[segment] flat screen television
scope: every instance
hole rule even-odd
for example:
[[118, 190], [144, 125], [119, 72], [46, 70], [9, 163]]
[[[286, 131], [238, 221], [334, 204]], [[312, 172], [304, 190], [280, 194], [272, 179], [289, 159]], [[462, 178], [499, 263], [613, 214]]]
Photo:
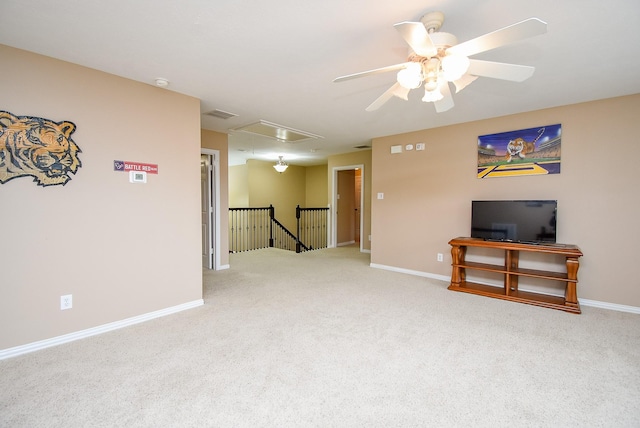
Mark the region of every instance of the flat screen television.
[[556, 243], [556, 224], [557, 200], [495, 200], [493, 201], [472, 201], [471, 237], [488, 240], [521, 242], [528, 243]]

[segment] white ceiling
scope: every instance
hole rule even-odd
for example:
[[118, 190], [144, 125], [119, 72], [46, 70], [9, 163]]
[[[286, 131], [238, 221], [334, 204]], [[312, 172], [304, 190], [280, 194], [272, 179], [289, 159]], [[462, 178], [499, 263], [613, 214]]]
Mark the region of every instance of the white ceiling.
[[[0, 43], [60, 59], [153, 85], [158, 76], [171, 81], [167, 89], [199, 98], [202, 112], [219, 109], [239, 115], [227, 121], [202, 115], [202, 128], [229, 133], [230, 164], [242, 163], [247, 157], [274, 160], [281, 154], [290, 164], [309, 165], [325, 163], [327, 155], [357, 151], [354, 147], [370, 144], [371, 138], [615, 96], [640, 93], [640, 0], [429, 0], [279, 0], [261, 1], [225, 0], [1, 0], [0, 5]], [[446, 19], [441, 30], [457, 35], [459, 43], [534, 16], [548, 23], [547, 34], [472, 57], [537, 67], [534, 76], [521, 84], [482, 77], [454, 97], [455, 108], [443, 113], [436, 113], [432, 104], [421, 102], [421, 89], [412, 91], [408, 102], [394, 97], [376, 112], [365, 112], [367, 106], [396, 81], [393, 72], [333, 84], [334, 77], [407, 61], [408, 47], [392, 25], [402, 21], [416, 21], [428, 11], [443, 11]], [[230, 130], [262, 119], [325, 137], [291, 144]]]

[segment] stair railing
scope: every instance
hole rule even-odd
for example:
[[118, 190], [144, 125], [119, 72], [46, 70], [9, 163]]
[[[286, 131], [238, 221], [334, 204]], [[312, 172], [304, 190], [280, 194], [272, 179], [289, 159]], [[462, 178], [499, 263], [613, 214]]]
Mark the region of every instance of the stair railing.
[[329, 208], [302, 208], [298, 205], [296, 209], [297, 230], [295, 235], [290, 231], [275, 218], [275, 209], [272, 205], [268, 207], [252, 208], [229, 208], [229, 251], [233, 253], [271, 247], [300, 252], [327, 247], [327, 225]]
[[273, 233], [271, 225], [271, 219], [273, 216], [273, 206], [268, 207], [250, 208], [229, 208], [229, 251], [233, 253], [271, 247], [273, 246]]
[[[304, 242], [308, 248], [307, 250], [326, 248], [328, 243], [328, 227], [327, 229], [329, 208], [328, 207], [320, 208], [302, 208], [298, 205], [296, 208], [297, 232], [298, 242]], [[301, 248], [296, 248], [296, 252], [300, 252]]]

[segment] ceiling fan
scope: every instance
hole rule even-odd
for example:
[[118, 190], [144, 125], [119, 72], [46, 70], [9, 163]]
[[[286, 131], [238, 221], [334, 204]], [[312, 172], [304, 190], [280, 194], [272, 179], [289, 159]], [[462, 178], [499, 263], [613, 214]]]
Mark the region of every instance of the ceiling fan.
[[399, 70], [397, 74], [397, 82], [365, 109], [373, 112], [394, 96], [407, 100], [409, 91], [418, 88], [424, 84], [425, 94], [421, 101], [434, 103], [437, 112], [443, 112], [452, 108], [454, 104], [449, 85], [451, 81], [454, 85], [457, 93], [481, 76], [518, 82], [522, 82], [532, 76], [535, 67], [471, 59], [467, 57], [528, 38], [546, 33], [546, 23], [536, 18], [531, 18], [458, 44], [455, 35], [438, 31], [444, 21], [444, 14], [440, 12], [431, 12], [424, 15], [419, 22], [403, 22], [393, 25], [411, 48], [407, 62], [343, 76], [336, 78], [333, 82], [340, 82], [351, 79], [386, 72]]

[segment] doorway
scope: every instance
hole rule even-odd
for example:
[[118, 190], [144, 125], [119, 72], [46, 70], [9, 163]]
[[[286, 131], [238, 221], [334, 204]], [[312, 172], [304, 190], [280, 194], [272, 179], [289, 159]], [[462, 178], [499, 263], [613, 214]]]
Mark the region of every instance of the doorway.
[[201, 157], [200, 161], [201, 171], [201, 223], [202, 245], [202, 267], [205, 269], [212, 269], [216, 270], [220, 269], [220, 243], [219, 182], [219, 150], [201, 149]]
[[353, 165], [333, 168], [332, 191], [332, 205], [334, 208], [332, 211], [332, 246], [340, 246], [357, 244], [362, 252], [363, 250], [363, 243], [361, 238], [363, 233], [363, 179], [364, 165]]

